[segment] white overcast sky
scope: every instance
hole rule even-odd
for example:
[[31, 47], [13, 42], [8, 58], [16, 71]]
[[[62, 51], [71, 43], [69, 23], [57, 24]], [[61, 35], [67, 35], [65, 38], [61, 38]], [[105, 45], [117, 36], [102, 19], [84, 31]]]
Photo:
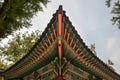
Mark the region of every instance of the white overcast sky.
[[111, 59], [114, 63], [114, 67], [119, 74], [120, 72], [120, 38], [119, 33], [120, 35], [120, 30], [116, 27], [118, 26], [113, 26], [111, 21], [110, 20], [112, 16], [110, 13], [110, 9], [108, 9], [105, 5], [105, 0], [52, 0], [47, 6], [47, 8], [44, 7], [44, 11], [43, 12], [39, 12], [33, 19], [32, 23], [33, 23], [32, 29], [30, 30], [36, 29], [40, 29], [38, 30], [44, 31], [45, 28], [49, 22], [52, 17], [53, 13], [55, 13], [59, 6], [60, 5], [62, 5], [64, 10], [66, 11], [66, 15], [69, 16], [70, 20], [75, 28], [78, 32], [81, 37], [88, 47], [91, 44], [95, 43], [96, 48], [97, 56], [106, 63], [108, 59]]

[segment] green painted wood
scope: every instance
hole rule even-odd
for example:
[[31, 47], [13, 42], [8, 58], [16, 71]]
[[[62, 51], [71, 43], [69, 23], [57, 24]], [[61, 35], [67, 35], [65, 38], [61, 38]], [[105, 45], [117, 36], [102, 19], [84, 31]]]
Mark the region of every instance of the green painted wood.
[[51, 80], [50, 77], [46, 77], [48, 78], [45, 78], [45, 80]]
[[76, 72], [80, 74], [83, 74], [85, 72], [75, 67], [74, 69], [75, 71]]
[[[48, 44], [49, 47], [51, 47], [49, 50], [45, 48], [44, 52], [44, 56], [42, 56], [42, 58], [35, 62], [33, 59], [34, 57], [38, 57], [38, 55], [36, 54], [40, 54], [42, 53], [38, 50], [42, 47], [40, 46], [44, 46], [44, 44], [50, 36], [51, 32], [54, 38], [53, 30], [56, 29], [57, 25], [57, 14], [59, 10], [55, 13], [55, 14], [51, 21], [48, 25], [45, 31], [42, 35], [42, 39], [41, 37], [40, 40], [34, 48], [29, 53], [29, 55], [22, 59], [20, 63], [16, 65], [10, 70], [6, 73], [6, 75], [11, 74], [17, 71], [17, 69], [24, 65], [28, 62], [32, 60], [33, 61], [31, 65], [26, 68], [24, 67], [25, 70], [18, 74], [20, 75], [14, 77], [16, 77], [15, 79], [8, 79], [11, 80], [21, 80], [23, 79], [19, 77], [23, 77], [28, 76], [34, 71], [36, 71], [42, 68], [43, 72], [47, 71], [48, 69], [48, 65], [51, 64], [52, 61], [55, 61], [54, 68], [58, 74], [58, 69], [60, 65], [58, 65], [61, 60], [62, 64], [67, 64], [62, 68], [62, 72], [63, 72], [68, 69], [68, 65], [67, 62], [70, 63], [70, 66], [75, 66], [74, 69], [75, 72], [81, 74], [83, 74], [84, 71], [92, 75], [89, 76], [89, 80], [93, 80], [94, 79], [90, 76], [93, 75], [94, 75], [98, 77], [104, 76], [102, 75], [94, 69], [93, 69], [89, 66], [85, 64], [81, 61], [80, 60], [76, 55], [75, 50], [76, 50], [79, 48], [80, 48], [80, 51], [77, 53], [80, 54], [80, 52], [83, 52], [83, 55], [90, 61], [95, 65], [99, 67], [102, 70], [111, 76], [118, 79], [119, 80], [119, 75], [118, 75], [113, 72], [101, 61], [91, 52], [82, 40], [83, 39], [79, 39], [78, 33], [76, 31], [72, 25], [72, 24], [67, 17], [63, 11], [62, 15], [63, 13], [63, 21], [64, 27], [70, 34], [70, 38], [69, 43], [66, 44], [66, 42], [62, 37], [62, 43], [63, 43], [62, 47], [63, 55], [64, 59], [59, 60], [57, 56], [58, 56], [57, 49], [57, 40], [58, 38], [55, 39], [55, 42], [52, 42], [52, 39], [50, 38], [52, 45], [50, 45]], [[85, 80], [85, 79], [71, 72], [68, 72], [69, 75], [71, 75], [73, 80]], [[69, 44], [72, 39], [73, 39], [73, 44], [71, 48], [69, 45]], [[74, 51], [72, 48], [74, 44], [77, 44], [75, 49]], [[50, 76], [49, 76], [44, 79], [45, 80], [50, 80]], [[34, 78], [35, 77], [38, 75], [37, 71], [35, 76], [34, 74]], [[40, 52], [40, 53], [36, 53], [36, 51]], [[6, 76], [8, 77], [10, 78], [10, 76]], [[37, 79], [35, 78], [35, 80], [39, 80]], [[30, 80], [29, 78], [28, 80]], [[66, 37], [67, 39], [67, 36]], [[80, 70], [81, 69], [83, 70]]]

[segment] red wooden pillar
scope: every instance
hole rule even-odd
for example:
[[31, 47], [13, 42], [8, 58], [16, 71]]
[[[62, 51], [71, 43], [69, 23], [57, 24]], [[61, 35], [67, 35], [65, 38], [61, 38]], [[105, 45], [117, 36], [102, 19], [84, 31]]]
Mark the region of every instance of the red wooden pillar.
[[[58, 23], [57, 21], [58, 25], [57, 23], [58, 35], [58, 54], [59, 62], [59, 66], [58, 69], [59, 67], [58, 72], [59, 76], [63, 75], [62, 74], [61, 65], [62, 51], [62, 40], [61, 42], [62, 36], [62, 12], [59, 12], [57, 18], [58, 16], [58, 21], [57, 19]], [[58, 80], [59, 80], [59, 79], [58, 78]], [[60, 80], [61, 80], [61, 79], [60, 78]]]
[[65, 80], [62, 76], [58, 76], [58, 77], [53, 80]]
[[62, 34], [62, 14], [60, 12], [58, 15], [58, 38], [59, 36], [58, 43], [58, 56], [61, 60], [62, 56], [62, 44], [61, 40]]

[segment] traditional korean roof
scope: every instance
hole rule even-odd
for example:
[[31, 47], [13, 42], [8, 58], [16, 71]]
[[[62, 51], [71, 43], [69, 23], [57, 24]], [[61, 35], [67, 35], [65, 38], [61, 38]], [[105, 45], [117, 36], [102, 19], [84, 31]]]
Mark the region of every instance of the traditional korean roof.
[[[43, 76], [47, 73], [50, 73], [55, 72], [57, 76], [62, 76], [65, 74], [69, 74], [73, 73], [80, 76], [83, 76], [78, 73], [76, 73], [70, 69], [68, 68], [64, 68], [64, 66], [69, 63], [65, 63], [68, 62], [72, 65], [85, 71], [91, 74], [107, 80], [120, 80], [120, 75], [118, 74], [109, 67], [93, 53], [83, 41], [77, 32], [67, 16], [66, 17], [65, 11], [62, 10], [62, 6], [61, 5], [54, 15], [53, 16], [51, 20], [42, 34], [40, 38], [35, 44], [24, 57], [17, 62], [12, 66], [3, 72], [0, 73], [1, 76], [3, 76], [8, 79], [17, 78], [21, 78], [26, 76], [33, 72], [43, 68], [47, 65], [52, 64], [50, 65], [54, 65], [54, 69], [52, 66], [47, 72], [39, 75]], [[58, 67], [56, 70], [56, 66]]]

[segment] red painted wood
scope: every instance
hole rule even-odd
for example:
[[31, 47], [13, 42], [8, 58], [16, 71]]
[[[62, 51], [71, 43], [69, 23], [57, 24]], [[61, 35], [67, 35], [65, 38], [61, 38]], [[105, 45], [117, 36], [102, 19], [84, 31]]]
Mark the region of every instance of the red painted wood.
[[58, 55], [61, 60], [62, 54], [62, 41], [60, 40], [58, 40]]
[[[61, 39], [62, 35], [62, 14], [60, 12], [58, 15], [58, 25], [57, 23], [58, 35], [59, 39], [58, 40], [58, 58], [61, 60], [62, 56], [62, 43]], [[59, 75], [62, 75], [61, 67], [60, 67], [59, 68]], [[59, 65], [61, 66], [61, 62], [60, 60]], [[57, 78], [59, 79], [56, 80], [63, 80], [61, 79]]]
[[61, 76], [58, 77], [53, 80], [66, 80]]
[[63, 37], [64, 35], [64, 39], [66, 39], [67, 29], [65, 29], [64, 33]]
[[61, 36], [62, 34], [62, 14], [58, 14], [58, 36]]
[[[62, 13], [58, 14], [58, 36], [62, 36], [62, 14], [60, 14]], [[62, 54], [62, 42], [59, 38], [58, 43], [58, 56], [61, 60]]]
[[70, 33], [68, 33], [67, 40], [67, 44], [69, 41], [70, 37]]

